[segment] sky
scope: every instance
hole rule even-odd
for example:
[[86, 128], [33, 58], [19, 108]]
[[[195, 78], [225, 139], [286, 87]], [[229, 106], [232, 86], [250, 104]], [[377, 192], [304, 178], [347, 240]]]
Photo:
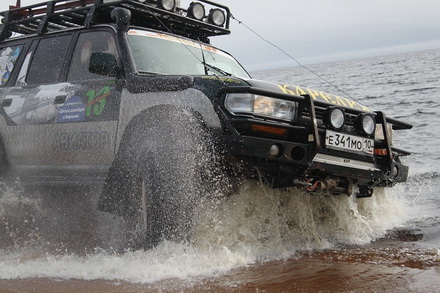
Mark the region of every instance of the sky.
[[[283, 50], [303, 64], [310, 64], [423, 50], [440, 49], [440, 0], [301, 0], [214, 0], [229, 7], [233, 16], [243, 23], [231, 20], [231, 34], [227, 36], [213, 37], [212, 44], [229, 52], [236, 57], [249, 71], [293, 66], [297, 64], [278, 49], [264, 41], [253, 32], [248, 27]], [[1, 0], [0, 11], [8, 9], [8, 5], [15, 4], [15, 0]], [[43, 2], [40, 0], [21, 0], [23, 6]], [[188, 5], [192, 0], [181, 0], [182, 6]]]

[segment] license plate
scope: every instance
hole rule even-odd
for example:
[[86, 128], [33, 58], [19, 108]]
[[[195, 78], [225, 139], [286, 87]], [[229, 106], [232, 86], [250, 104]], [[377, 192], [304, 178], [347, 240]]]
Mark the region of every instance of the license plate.
[[365, 138], [357, 136], [346, 134], [338, 133], [333, 131], [327, 130], [326, 133], [325, 143], [327, 148], [331, 148], [332, 149], [345, 151], [372, 155], [374, 152], [374, 140], [369, 138]]

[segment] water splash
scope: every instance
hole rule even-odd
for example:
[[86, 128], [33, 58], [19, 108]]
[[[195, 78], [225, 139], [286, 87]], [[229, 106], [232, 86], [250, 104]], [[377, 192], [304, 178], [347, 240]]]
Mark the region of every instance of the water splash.
[[256, 259], [263, 259], [284, 256], [290, 256], [299, 250], [322, 249], [343, 245], [362, 244], [368, 243], [384, 235], [388, 229], [404, 223], [407, 219], [404, 212], [405, 204], [398, 198], [386, 195], [384, 190], [379, 189], [372, 198], [358, 200], [353, 197], [341, 196], [310, 195], [296, 189], [284, 190], [272, 190], [257, 183], [249, 182], [243, 186], [241, 190], [224, 201], [215, 203], [205, 204], [204, 210], [199, 216], [198, 225], [195, 230], [197, 244], [203, 246], [223, 246], [235, 251], [252, 251]]
[[[6, 279], [46, 277], [64, 278], [117, 280], [139, 283], [149, 283], [172, 278], [187, 279], [219, 275], [235, 268], [251, 265], [257, 262], [293, 257], [300, 251], [310, 251], [355, 244], [364, 244], [384, 235], [388, 229], [405, 222], [403, 202], [397, 196], [390, 196], [381, 191], [376, 193], [373, 198], [359, 200], [346, 196], [337, 196], [311, 195], [295, 189], [287, 190], [272, 190], [256, 182], [245, 182], [237, 192], [225, 199], [206, 200], [198, 212], [190, 243], [163, 242], [153, 249], [146, 251], [116, 251], [98, 246], [84, 254], [73, 253], [69, 251], [53, 253], [38, 249], [23, 249], [19, 247], [13, 250], [0, 249], [0, 277]], [[1, 215], [6, 216], [6, 212], [14, 202], [17, 207], [28, 199], [9, 194], [1, 199]], [[100, 227], [115, 225], [115, 218], [101, 218]], [[29, 233], [29, 242], [36, 241]], [[33, 210], [38, 214], [38, 204]]]
[[0, 236], [0, 248], [10, 248], [14, 249], [25, 248], [29, 248], [40, 239], [39, 231], [39, 227], [35, 227], [36, 220], [43, 215], [43, 213], [40, 200], [25, 196], [23, 191], [16, 182], [12, 187], [0, 182]]

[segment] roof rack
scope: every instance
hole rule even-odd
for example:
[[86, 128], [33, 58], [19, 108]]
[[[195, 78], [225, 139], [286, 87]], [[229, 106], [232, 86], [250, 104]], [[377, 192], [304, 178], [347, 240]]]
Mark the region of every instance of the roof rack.
[[224, 24], [220, 26], [211, 23], [205, 15], [199, 20], [194, 18], [189, 10], [181, 8], [175, 5], [171, 10], [164, 9], [161, 0], [107, 0], [54, 0], [23, 7], [13, 7], [7, 11], [0, 12], [0, 16], [3, 17], [0, 27], [0, 41], [10, 38], [13, 32], [24, 35], [36, 34], [40, 35], [51, 32], [80, 27], [89, 27], [97, 24], [114, 23], [110, 15], [112, 10], [119, 7], [125, 8], [131, 11], [131, 25], [141, 27], [151, 28], [176, 34], [207, 42], [209, 37], [230, 34], [229, 23], [231, 14], [228, 7], [206, 0], [197, 0], [214, 8], [210, 10], [221, 10], [225, 18]]

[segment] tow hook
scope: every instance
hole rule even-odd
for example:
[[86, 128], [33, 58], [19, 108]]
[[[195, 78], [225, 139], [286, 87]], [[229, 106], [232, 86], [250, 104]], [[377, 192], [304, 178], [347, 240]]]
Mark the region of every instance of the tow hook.
[[321, 180], [309, 179], [306, 181], [311, 184], [310, 186], [306, 187], [307, 190], [312, 192], [318, 189], [321, 190], [331, 190], [336, 188], [339, 184], [339, 179], [335, 178], [326, 178], [325, 180]]
[[308, 179], [306, 182], [309, 184], [306, 186], [306, 190], [310, 192], [313, 192], [317, 190], [319, 186], [319, 181], [315, 179]]
[[341, 184], [344, 186], [340, 186], [340, 179], [338, 178], [327, 177], [327, 178], [323, 180], [319, 180], [315, 178], [310, 178], [305, 181], [295, 180], [294, 179], [294, 184], [304, 186], [307, 191], [310, 192], [314, 192], [318, 190], [329, 191], [334, 191], [338, 193], [347, 193], [347, 194], [351, 193], [351, 187], [349, 183], [347, 184]]

